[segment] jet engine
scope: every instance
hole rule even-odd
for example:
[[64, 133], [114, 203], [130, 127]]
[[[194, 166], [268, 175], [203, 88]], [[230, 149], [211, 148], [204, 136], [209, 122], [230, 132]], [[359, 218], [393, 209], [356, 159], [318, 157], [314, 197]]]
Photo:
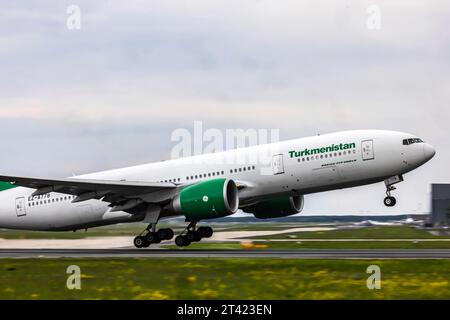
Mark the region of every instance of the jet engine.
[[175, 213], [184, 215], [187, 221], [197, 221], [207, 219], [212, 219], [222, 217], [233, 214], [238, 210], [239, 204], [238, 192], [237, 187], [234, 181], [229, 179], [219, 178], [221, 179], [213, 179], [184, 187], [178, 195], [174, 199], [172, 203], [173, 210]]
[[302, 211], [304, 204], [304, 199], [303, 195], [298, 195], [296, 196], [275, 198], [270, 200], [262, 201], [244, 208], [243, 209], [244, 212], [251, 213], [257, 218], [262, 219], [276, 218], [288, 216], [299, 213]]

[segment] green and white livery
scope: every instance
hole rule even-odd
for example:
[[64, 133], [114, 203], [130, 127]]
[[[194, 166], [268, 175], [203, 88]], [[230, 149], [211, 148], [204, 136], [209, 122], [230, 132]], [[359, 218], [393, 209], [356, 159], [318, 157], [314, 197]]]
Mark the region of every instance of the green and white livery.
[[395, 189], [393, 185], [402, 181], [404, 175], [430, 160], [435, 154], [433, 147], [413, 135], [401, 132], [374, 130], [357, 130], [340, 132], [184, 158], [101, 172], [65, 179], [51, 179], [0, 175], [0, 228], [58, 231], [84, 229], [111, 224], [140, 221], [148, 225], [145, 231], [134, 239], [135, 247], [147, 247], [151, 244], [173, 238], [174, 232], [170, 229], [157, 229], [157, 222], [167, 217], [184, 216], [188, 224], [186, 230], [175, 238], [176, 245], [184, 246], [212, 235], [213, 231], [210, 227], [196, 227], [197, 222], [231, 215], [240, 209], [261, 219], [283, 217], [301, 212], [306, 194], [365, 185], [384, 181], [386, 188], [385, 206], [393, 206], [397, 202], [390, 192]]

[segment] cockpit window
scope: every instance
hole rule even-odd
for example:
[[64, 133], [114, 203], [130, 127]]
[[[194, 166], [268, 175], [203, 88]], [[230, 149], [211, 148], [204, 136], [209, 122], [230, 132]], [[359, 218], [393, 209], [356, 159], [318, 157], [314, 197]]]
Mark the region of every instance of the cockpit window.
[[409, 145], [417, 143], [423, 143], [424, 141], [422, 139], [418, 138], [410, 138], [408, 139], [403, 139], [403, 145]]

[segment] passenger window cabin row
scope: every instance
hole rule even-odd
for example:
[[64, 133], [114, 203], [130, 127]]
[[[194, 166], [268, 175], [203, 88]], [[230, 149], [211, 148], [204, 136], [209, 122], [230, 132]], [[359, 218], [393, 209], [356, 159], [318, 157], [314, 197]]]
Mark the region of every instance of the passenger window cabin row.
[[71, 195], [66, 195], [68, 196], [64, 196], [58, 197], [56, 198], [31, 201], [28, 202], [28, 207], [30, 207], [48, 204], [61, 202], [71, 200], [75, 198], [75, 196]]
[[356, 150], [345, 150], [347, 151], [333, 152], [335, 153], [332, 152], [319, 155], [305, 156], [307, 157], [298, 158], [297, 161], [300, 162], [310, 161], [322, 159], [326, 158], [330, 158], [348, 155], [352, 154], [356, 154]]
[[[206, 173], [197, 174], [197, 175], [186, 176], [185, 181], [189, 181], [207, 178], [212, 178], [222, 176], [225, 174], [225, 170], [220, 170], [222, 171], [218, 171]], [[254, 165], [252, 166], [246, 166], [238, 168], [230, 169], [230, 174], [251, 171], [256, 170], [256, 166]], [[162, 180], [159, 182], [173, 182], [171, 183], [181, 182], [181, 178], [171, 178], [173, 179]]]

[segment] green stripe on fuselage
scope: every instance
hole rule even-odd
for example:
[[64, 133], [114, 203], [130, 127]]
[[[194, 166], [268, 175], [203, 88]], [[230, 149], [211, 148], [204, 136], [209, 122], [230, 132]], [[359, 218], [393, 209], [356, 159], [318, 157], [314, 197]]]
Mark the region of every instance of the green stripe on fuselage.
[[10, 189], [15, 188], [17, 187], [9, 182], [4, 182], [0, 181], [0, 192], [2, 191], [8, 190]]

